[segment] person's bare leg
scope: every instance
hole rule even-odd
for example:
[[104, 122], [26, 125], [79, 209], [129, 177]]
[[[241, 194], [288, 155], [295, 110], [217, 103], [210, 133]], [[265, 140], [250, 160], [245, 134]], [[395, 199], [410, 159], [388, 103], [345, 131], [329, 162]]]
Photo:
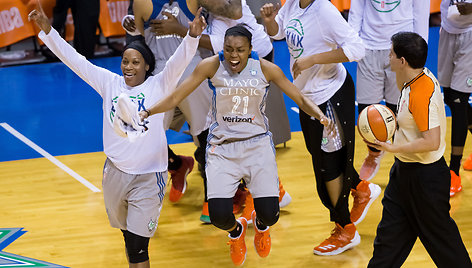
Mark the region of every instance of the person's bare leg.
[[335, 179], [327, 182], [326, 181], [326, 186], [328, 193], [329, 196], [332, 203], [333, 207], [336, 207], [337, 202], [341, 193], [343, 186], [343, 174], [342, 174]]

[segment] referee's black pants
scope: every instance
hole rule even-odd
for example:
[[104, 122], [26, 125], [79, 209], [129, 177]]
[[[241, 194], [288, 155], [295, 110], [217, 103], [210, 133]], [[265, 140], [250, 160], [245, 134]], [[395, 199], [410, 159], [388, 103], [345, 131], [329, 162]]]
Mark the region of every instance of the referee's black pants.
[[406, 163], [396, 159], [390, 171], [390, 179], [385, 191], [382, 202], [383, 206], [382, 218], [377, 229], [377, 235], [374, 242], [374, 251], [373, 256], [369, 263], [368, 267], [401, 267], [409, 254], [418, 236], [437, 267], [472, 267], [471, 261], [461, 238], [458, 228], [449, 213], [450, 207], [449, 201], [450, 177], [450, 172], [445, 160], [442, 158], [432, 164]]

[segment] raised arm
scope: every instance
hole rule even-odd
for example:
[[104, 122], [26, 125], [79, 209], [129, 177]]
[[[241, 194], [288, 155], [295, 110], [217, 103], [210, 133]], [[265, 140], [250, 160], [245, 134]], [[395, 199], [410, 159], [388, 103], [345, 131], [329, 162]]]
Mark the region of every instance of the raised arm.
[[310, 99], [303, 95], [300, 91], [294, 84], [289, 81], [281, 69], [276, 65], [268, 61], [261, 59], [261, 67], [264, 74], [267, 80], [272, 81], [289, 97], [304, 111], [311, 116], [319, 120], [321, 124], [328, 127], [330, 132], [334, 130], [334, 126], [332, 122], [327, 118], [317, 105], [313, 103]]
[[151, 115], [164, 112], [171, 109], [175, 107], [184, 99], [196, 89], [204, 80], [213, 76], [218, 68], [219, 64], [219, 60], [217, 55], [210, 57], [203, 60], [198, 64], [192, 74], [185, 79], [177, 88], [163, 99], [159, 101], [150, 108], [144, 111], [141, 111], [140, 114], [141, 119], [146, 118]]
[[29, 20], [34, 21], [42, 31], [40, 32], [38, 36], [58, 58], [83, 80], [93, 88], [101, 95], [106, 83], [112, 79], [117, 77], [118, 75], [105, 69], [94, 65], [88, 61], [85, 57], [81, 55], [61, 37], [55, 29], [51, 27], [48, 19], [44, 13], [34, 9], [29, 15]]
[[162, 72], [157, 75], [155, 79], [157, 86], [163, 89], [167, 94], [176, 87], [179, 80], [183, 73], [194, 56], [198, 47], [200, 35], [206, 27], [205, 19], [201, 16], [201, 7], [197, 12], [197, 14], [192, 22], [189, 22], [189, 29], [187, 35], [174, 53], [167, 62]]
[[134, 23], [137, 30], [144, 36], [144, 22], [148, 20], [150, 17], [152, 13], [153, 8], [152, 1], [150, 0], [134, 0], [133, 7], [134, 19], [135, 17]]
[[267, 3], [262, 6], [260, 10], [261, 17], [267, 33], [270, 37], [275, 36], [279, 33], [279, 26], [276, 20], [276, 17], [280, 8], [280, 6], [278, 3], [275, 7], [272, 3]]

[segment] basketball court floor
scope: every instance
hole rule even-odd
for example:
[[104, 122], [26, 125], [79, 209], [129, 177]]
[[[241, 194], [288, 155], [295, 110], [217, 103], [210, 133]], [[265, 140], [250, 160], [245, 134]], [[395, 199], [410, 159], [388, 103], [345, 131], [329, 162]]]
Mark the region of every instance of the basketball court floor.
[[[0, 69], [0, 92], [4, 99], [0, 109], [0, 267], [127, 267], [122, 232], [109, 226], [105, 211], [101, 189], [102, 168], [106, 158], [102, 150], [102, 118], [101, 99], [98, 94], [60, 62], [4, 68]], [[329, 220], [329, 215], [317, 196], [310, 157], [305, 147], [299, 124], [296, 105], [286, 97], [286, 107], [292, 129], [292, 139], [284, 145], [277, 145], [277, 159], [279, 175], [285, 187], [293, 199], [290, 205], [282, 209], [279, 221], [271, 230], [272, 250], [268, 258], [261, 259], [253, 248], [254, 229], [249, 228], [246, 238], [248, 250], [245, 267], [365, 267], [372, 254], [373, 242], [382, 209], [380, 201], [388, 181], [388, 173], [393, 161], [391, 153], [384, 156], [379, 173], [372, 181], [382, 186], [382, 194], [372, 205], [366, 218], [358, 227], [362, 242], [355, 248], [337, 256], [323, 257], [313, 255], [312, 249], [329, 235], [334, 226]], [[150, 242], [151, 267], [231, 267], [227, 233], [199, 221], [203, 199], [202, 181], [196, 166], [189, 176], [187, 192], [178, 203], [170, 203], [166, 196], [159, 223], [158, 230]], [[451, 199], [451, 214], [458, 225], [467, 249], [472, 252], [472, 172], [461, 170], [464, 190]], [[176, 153], [191, 156], [195, 148], [189, 135], [169, 131], [167, 139]], [[418, 240], [404, 267], [435, 267], [424, 248]], [[430, 28], [430, 48], [427, 66], [436, 74], [438, 28]], [[288, 54], [284, 42], [275, 42], [276, 62], [289, 77]], [[98, 65], [119, 73], [119, 58], [104, 58], [92, 60]], [[359, 168], [368, 150], [357, 135], [355, 166]], [[346, 67], [355, 79], [355, 63], [348, 63]], [[466, 158], [472, 150], [469, 136], [464, 154]], [[449, 135], [445, 157], [449, 160]]]

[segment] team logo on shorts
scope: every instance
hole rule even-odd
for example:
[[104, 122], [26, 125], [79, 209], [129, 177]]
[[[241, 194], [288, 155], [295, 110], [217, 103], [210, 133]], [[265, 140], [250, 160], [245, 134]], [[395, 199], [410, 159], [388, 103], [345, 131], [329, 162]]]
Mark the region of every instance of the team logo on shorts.
[[472, 77], [468, 77], [466, 81], [467, 86], [472, 87]]
[[148, 224], [148, 228], [149, 232], [153, 232], [156, 228], [157, 226], [157, 222], [152, 220], [151, 218]]
[[323, 136], [321, 143], [322, 146], [324, 146], [328, 144], [328, 138], [324, 137]]
[[401, 2], [401, 0], [372, 0], [370, 1], [374, 9], [379, 12], [390, 12], [397, 8], [397, 7]]

